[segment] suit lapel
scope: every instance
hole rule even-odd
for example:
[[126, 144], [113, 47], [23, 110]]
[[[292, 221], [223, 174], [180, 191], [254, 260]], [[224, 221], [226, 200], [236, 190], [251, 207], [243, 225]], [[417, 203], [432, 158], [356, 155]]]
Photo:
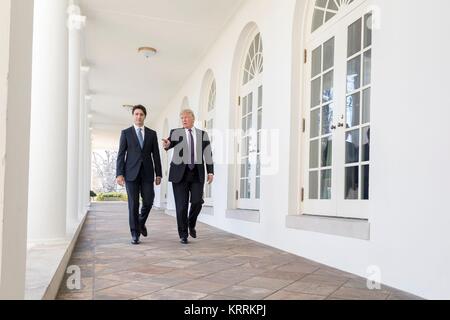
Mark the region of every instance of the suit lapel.
[[143, 127], [145, 128], [144, 131], [144, 142], [143, 149], [144, 151], [146, 147], [148, 142], [149, 142], [150, 137], [150, 133], [148, 128], [147, 127]]

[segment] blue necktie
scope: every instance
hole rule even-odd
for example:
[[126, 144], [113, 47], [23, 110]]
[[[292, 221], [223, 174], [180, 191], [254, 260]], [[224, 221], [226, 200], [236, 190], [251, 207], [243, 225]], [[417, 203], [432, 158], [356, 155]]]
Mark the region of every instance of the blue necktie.
[[137, 134], [139, 142], [141, 149], [143, 149], [144, 141], [142, 133], [142, 128], [138, 128], [138, 132]]
[[191, 160], [189, 165], [189, 169], [192, 170], [195, 168], [195, 150], [194, 141], [192, 133], [192, 129], [189, 129], [190, 141], [190, 156]]

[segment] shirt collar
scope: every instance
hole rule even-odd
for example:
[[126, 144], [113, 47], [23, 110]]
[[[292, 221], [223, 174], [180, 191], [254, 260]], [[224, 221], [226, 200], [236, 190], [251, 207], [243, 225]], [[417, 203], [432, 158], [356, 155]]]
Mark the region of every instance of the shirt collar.
[[138, 129], [142, 129], [144, 132], [145, 126], [141, 127], [139, 127], [134, 124], [133, 126], [134, 126], [136, 132]]
[[[196, 131], [196, 130], [195, 126], [191, 128], [193, 133], [197, 132]], [[189, 132], [189, 129], [185, 128], [185, 131], [188, 132]]]

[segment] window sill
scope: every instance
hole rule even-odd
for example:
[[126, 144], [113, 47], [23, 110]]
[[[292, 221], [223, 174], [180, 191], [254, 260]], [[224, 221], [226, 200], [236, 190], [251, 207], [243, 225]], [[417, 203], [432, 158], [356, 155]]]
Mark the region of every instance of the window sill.
[[260, 223], [260, 211], [255, 210], [235, 209], [228, 209], [226, 212], [226, 218], [256, 223]]
[[363, 240], [370, 240], [370, 223], [366, 220], [351, 219], [332, 217], [325, 217], [306, 215], [288, 215], [286, 218], [286, 228], [326, 234], [358, 239]]

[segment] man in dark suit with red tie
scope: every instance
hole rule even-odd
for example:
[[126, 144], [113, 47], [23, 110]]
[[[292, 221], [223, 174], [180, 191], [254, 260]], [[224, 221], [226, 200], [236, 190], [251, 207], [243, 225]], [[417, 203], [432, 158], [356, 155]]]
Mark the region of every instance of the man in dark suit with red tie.
[[[170, 166], [169, 181], [172, 182], [176, 206], [178, 230], [181, 244], [187, 244], [189, 235], [193, 238], [197, 238], [196, 226], [197, 218], [201, 211], [204, 202], [203, 197], [203, 193], [205, 181], [205, 167], [207, 174], [207, 183], [212, 184], [214, 177], [214, 167], [212, 157], [211, 144], [207, 133], [206, 132], [194, 127], [195, 116], [192, 110], [186, 109], [180, 113], [183, 128], [172, 130], [169, 138], [163, 140], [163, 146], [166, 151], [174, 148], [173, 158]], [[189, 202], [192, 204], [188, 215]]]
[[[138, 105], [133, 108], [132, 112], [135, 124], [131, 127], [122, 131], [121, 136], [116, 168], [117, 183], [122, 186], [126, 185], [128, 197], [129, 217], [129, 221], [132, 238], [132, 244], [136, 245], [140, 243], [140, 235], [147, 237], [148, 233], [145, 225], [154, 202], [155, 195], [154, 188], [154, 183], [160, 186], [162, 175], [162, 170], [157, 136], [156, 132], [144, 126], [144, 122], [148, 113], [144, 106]], [[141, 195], [143, 201], [141, 211], [139, 215], [140, 199]]]

